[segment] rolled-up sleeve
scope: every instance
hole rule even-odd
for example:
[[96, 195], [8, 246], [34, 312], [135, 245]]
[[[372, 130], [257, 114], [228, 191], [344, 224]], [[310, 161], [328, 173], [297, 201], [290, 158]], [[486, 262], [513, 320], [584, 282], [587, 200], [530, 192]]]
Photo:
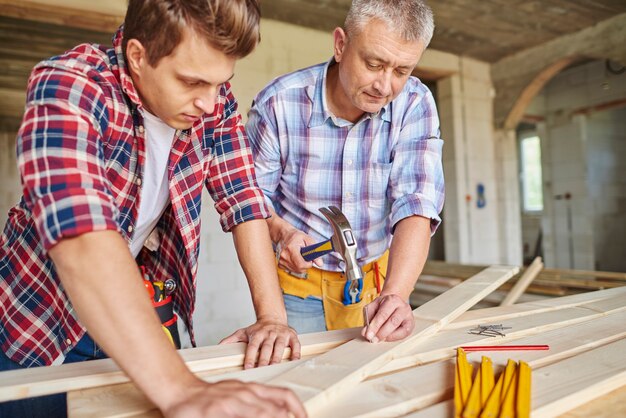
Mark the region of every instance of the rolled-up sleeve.
[[266, 203], [271, 206], [282, 175], [281, 156], [280, 144], [275, 125], [275, 118], [269, 116], [271, 107], [264, 103], [254, 103], [248, 115], [248, 121], [246, 125], [246, 131], [250, 140], [253, 152], [257, 179], [260, 187], [265, 195]]
[[223, 88], [222, 93], [226, 99], [223, 120], [214, 131], [214, 147], [209, 169], [209, 175], [207, 181], [207, 188], [215, 203], [215, 207], [220, 216], [220, 223], [224, 231], [229, 231], [238, 224], [255, 219], [264, 219], [269, 217], [270, 213], [264, 199], [263, 193], [257, 183], [251, 148], [239, 113], [237, 109], [237, 104], [227, 83]]
[[46, 252], [63, 238], [75, 236], [88, 232], [106, 230], [120, 230], [116, 220], [119, 213], [106, 176], [103, 160], [102, 137], [109, 127], [105, 100], [99, 87], [95, 82], [84, 75], [60, 68], [40, 66], [34, 70], [30, 80], [25, 113], [17, 138], [17, 161], [22, 180], [24, 198], [27, 207], [32, 212], [35, 225]]
[[391, 216], [393, 226], [406, 217], [417, 215], [431, 219], [431, 234], [434, 234], [441, 221], [440, 214], [444, 201], [444, 179], [442, 163], [442, 153], [443, 141], [440, 137], [439, 121], [432, 93], [428, 92], [408, 112], [393, 154], [394, 158], [390, 178], [390, 188], [388, 192], [392, 203]]

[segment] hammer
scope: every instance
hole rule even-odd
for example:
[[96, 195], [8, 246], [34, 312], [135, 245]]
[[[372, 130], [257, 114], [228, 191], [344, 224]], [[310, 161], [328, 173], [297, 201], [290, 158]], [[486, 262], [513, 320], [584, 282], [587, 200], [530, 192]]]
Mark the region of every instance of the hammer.
[[330, 239], [317, 244], [304, 247], [300, 250], [301, 254], [305, 260], [310, 261], [333, 251], [339, 252], [346, 265], [345, 273], [347, 279], [344, 288], [342, 303], [348, 305], [356, 303], [360, 301], [363, 287], [363, 275], [356, 259], [357, 245], [353, 235], [351, 226], [345, 216], [340, 209], [334, 206], [319, 208], [320, 212], [326, 217], [333, 229], [333, 234]]

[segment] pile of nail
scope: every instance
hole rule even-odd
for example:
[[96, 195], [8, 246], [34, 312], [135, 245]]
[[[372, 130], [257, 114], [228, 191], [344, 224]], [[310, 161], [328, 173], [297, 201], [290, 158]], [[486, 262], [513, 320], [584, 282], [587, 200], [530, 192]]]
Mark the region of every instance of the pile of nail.
[[503, 338], [506, 334], [503, 331], [507, 329], [511, 329], [511, 327], [506, 327], [501, 324], [496, 325], [480, 325], [476, 327], [469, 330], [468, 333], [471, 334], [486, 336], [495, 337], [502, 336]]

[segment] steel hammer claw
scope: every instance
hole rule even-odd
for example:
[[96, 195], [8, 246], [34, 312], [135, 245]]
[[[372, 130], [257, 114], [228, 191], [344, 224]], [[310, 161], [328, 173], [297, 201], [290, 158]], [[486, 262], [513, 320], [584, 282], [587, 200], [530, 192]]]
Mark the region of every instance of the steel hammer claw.
[[362, 272], [357, 262], [357, 244], [353, 234], [352, 229], [347, 219], [340, 209], [334, 206], [319, 208], [320, 212], [326, 217], [333, 229], [333, 234], [330, 240], [325, 241], [321, 243], [302, 248], [301, 253], [307, 261], [311, 261], [316, 258], [329, 252], [334, 251], [340, 254], [345, 263], [346, 285], [344, 289], [344, 293], [343, 304], [348, 305], [360, 301], [360, 295], [363, 287]]

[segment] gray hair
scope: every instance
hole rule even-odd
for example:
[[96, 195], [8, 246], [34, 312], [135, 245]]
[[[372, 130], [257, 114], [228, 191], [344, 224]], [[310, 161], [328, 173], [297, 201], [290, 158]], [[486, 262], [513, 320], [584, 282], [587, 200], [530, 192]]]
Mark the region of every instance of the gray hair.
[[434, 29], [434, 24], [433, 13], [430, 7], [422, 0], [353, 0], [345, 21], [345, 30], [349, 36], [358, 34], [363, 27], [372, 19], [378, 19], [382, 21], [391, 29], [396, 29], [406, 41], [419, 41], [423, 42], [424, 46], [428, 45], [432, 37]]

